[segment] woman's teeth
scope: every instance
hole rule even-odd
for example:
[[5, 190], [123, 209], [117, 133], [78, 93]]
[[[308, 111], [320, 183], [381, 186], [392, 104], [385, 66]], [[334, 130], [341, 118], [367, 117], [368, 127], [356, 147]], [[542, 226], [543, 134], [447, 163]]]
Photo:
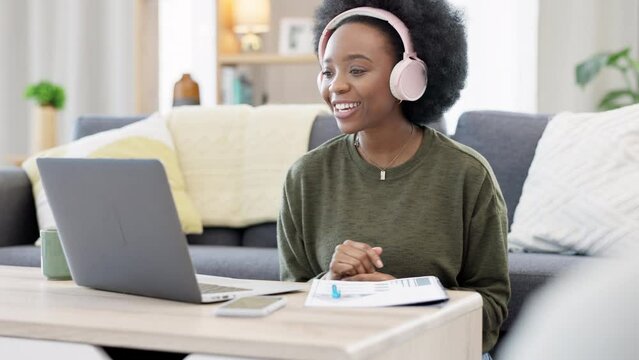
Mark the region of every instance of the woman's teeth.
[[334, 106], [337, 111], [347, 111], [355, 108], [359, 106], [360, 104], [359, 102], [355, 102], [353, 103], [343, 103], [335, 104], [335, 106]]

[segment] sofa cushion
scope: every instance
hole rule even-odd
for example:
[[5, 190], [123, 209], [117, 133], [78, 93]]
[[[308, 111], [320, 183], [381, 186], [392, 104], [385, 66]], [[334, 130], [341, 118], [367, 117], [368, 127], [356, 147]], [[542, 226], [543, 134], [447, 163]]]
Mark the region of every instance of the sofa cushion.
[[517, 318], [526, 300], [529, 298], [530, 294], [569, 268], [576, 265], [591, 262], [597, 262], [596, 258], [582, 256], [553, 254], [529, 253], [509, 253], [509, 270], [511, 285], [511, 297], [508, 307], [509, 313], [508, 317], [502, 326], [502, 331], [506, 331], [511, 327], [513, 320]]
[[492, 167], [506, 202], [508, 213], [509, 224], [512, 224], [514, 212], [520, 198], [524, 182], [528, 174], [528, 170], [533, 158], [537, 144], [546, 126], [549, 116], [545, 115], [490, 111], [473, 111], [465, 113], [460, 117], [454, 139], [474, 149], [484, 156]]
[[603, 255], [611, 251], [625, 253], [637, 240], [639, 226], [639, 104], [604, 112], [594, 113], [561, 113], [551, 120], [539, 142], [514, 218], [509, 239], [509, 247], [516, 250], [549, 252], [571, 252], [589, 255]]
[[191, 245], [189, 249], [193, 264], [198, 274], [240, 278], [249, 279], [272, 280], [279, 280], [279, 265], [277, 249], [273, 248], [228, 247], [224, 246], [213, 246]]
[[204, 245], [234, 246], [240, 246], [243, 232], [243, 229], [213, 227], [204, 228], [203, 234], [189, 234], [187, 237], [189, 244]]
[[[190, 245], [189, 250], [194, 267], [199, 274], [240, 278], [268, 280], [279, 280], [279, 265], [277, 249], [273, 248], [258, 248], [231, 246]], [[33, 245], [17, 245], [19, 246], [0, 247], [0, 265], [39, 267], [41, 263], [40, 248]]]
[[276, 222], [270, 222], [268, 223], [260, 224], [248, 227], [245, 229], [242, 240], [242, 246], [253, 247], [266, 247], [275, 248], [277, 247], [276, 230]]
[[33, 245], [32, 243], [28, 245], [19, 245], [3, 247], [0, 247], [0, 265], [21, 266], [36, 267], [40, 267], [41, 261], [41, 253], [40, 248]]

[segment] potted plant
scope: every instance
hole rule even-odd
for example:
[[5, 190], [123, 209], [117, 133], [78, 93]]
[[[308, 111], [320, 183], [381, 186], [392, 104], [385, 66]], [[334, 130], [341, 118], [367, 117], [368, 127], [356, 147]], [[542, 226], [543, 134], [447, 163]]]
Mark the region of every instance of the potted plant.
[[64, 107], [65, 99], [65, 93], [62, 87], [47, 81], [41, 81], [41, 82], [29, 85], [26, 89], [24, 94], [25, 98], [34, 100], [39, 105], [34, 110], [32, 118], [30, 149], [32, 153], [44, 150], [55, 146], [57, 142], [57, 111]]
[[601, 69], [608, 68], [613, 69], [620, 72], [625, 82], [625, 87], [609, 91], [600, 101], [598, 105], [598, 110], [609, 110], [637, 103], [639, 103], [639, 60], [633, 59], [630, 55], [630, 48], [626, 48], [621, 51], [597, 54], [584, 61], [576, 66], [576, 82], [583, 88], [600, 73]]

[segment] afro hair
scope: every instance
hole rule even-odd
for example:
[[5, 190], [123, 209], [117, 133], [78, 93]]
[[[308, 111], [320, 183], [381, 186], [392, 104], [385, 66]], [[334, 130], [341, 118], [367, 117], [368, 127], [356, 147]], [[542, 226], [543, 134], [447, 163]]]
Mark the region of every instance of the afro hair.
[[[440, 120], [442, 114], [457, 101], [464, 86], [467, 73], [467, 47], [465, 29], [461, 12], [453, 8], [444, 0], [323, 0], [315, 13], [314, 43], [317, 50], [321, 33], [330, 20], [342, 12], [356, 7], [367, 6], [387, 10], [402, 20], [408, 28], [417, 55], [428, 65], [428, 84], [425, 94], [415, 102], [402, 102], [402, 110], [407, 119], [413, 123], [422, 125]], [[399, 37], [396, 33], [389, 35], [389, 40], [394, 48]], [[340, 25], [346, 22], [359, 21], [363, 19], [359, 16], [344, 20]], [[375, 21], [362, 21], [374, 25]]]

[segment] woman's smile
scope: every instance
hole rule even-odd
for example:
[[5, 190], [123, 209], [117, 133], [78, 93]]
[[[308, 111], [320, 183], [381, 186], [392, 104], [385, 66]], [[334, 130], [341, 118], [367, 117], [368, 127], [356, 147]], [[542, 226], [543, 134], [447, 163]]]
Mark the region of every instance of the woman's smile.
[[359, 110], [361, 103], [356, 101], [351, 102], [347, 101], [336, 101], [332, 103], [334, 116], [340, 120], [344, 119], [349, 117]]

